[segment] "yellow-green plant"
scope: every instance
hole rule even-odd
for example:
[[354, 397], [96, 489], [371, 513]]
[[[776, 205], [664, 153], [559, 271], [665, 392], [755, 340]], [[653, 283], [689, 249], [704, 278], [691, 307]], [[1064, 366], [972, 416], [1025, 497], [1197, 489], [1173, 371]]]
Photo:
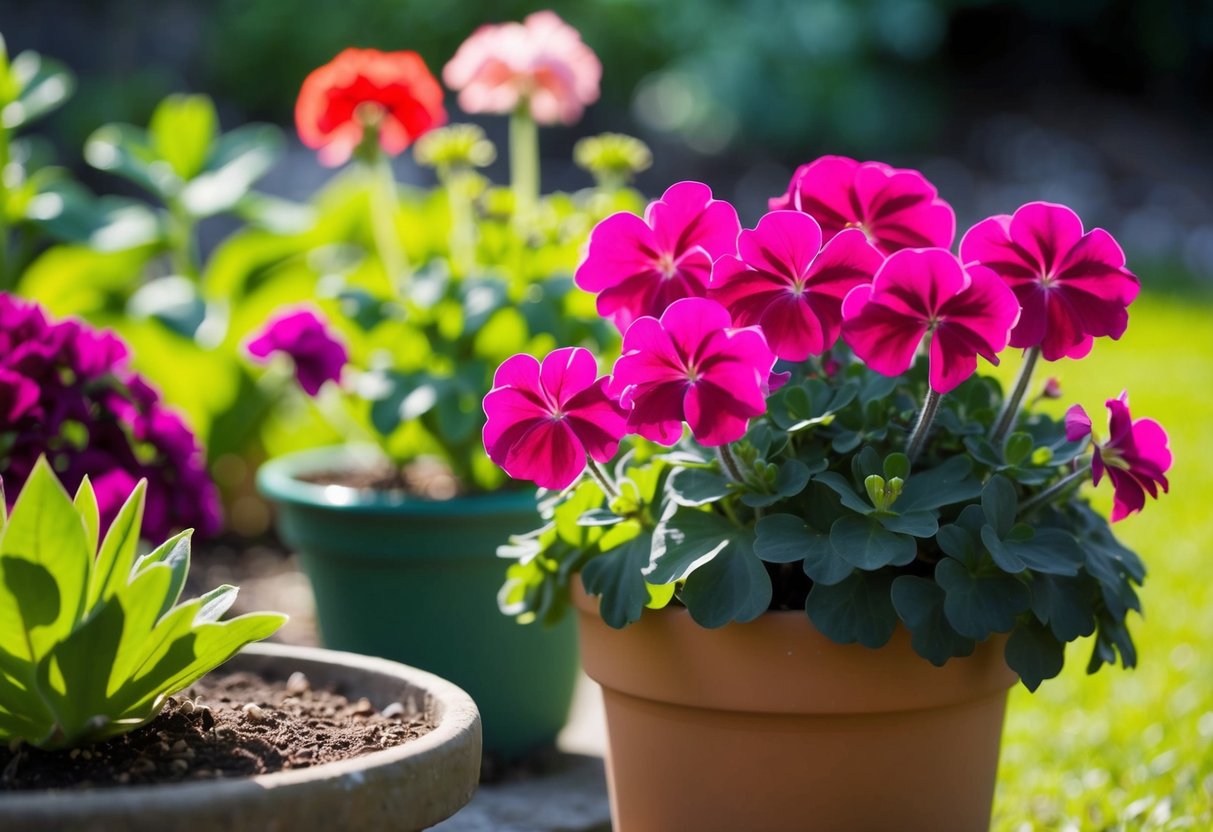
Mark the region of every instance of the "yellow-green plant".
[[96, 498], [87, 477], [72, 501], [43, 457], [27, 481], [9, 517], [0, 485], [0, 741], [20, 740], [47, 749], [70, 747], [114, 737], [148, 723], [159, 713], [165, 700], [229, 659], [244, 646], [273, 634], [287, 619], [278, 613], [254, 613], [218, 621], [235, 600], [237, 588], [224, 585], [198, 598], [177, 604], [189, 569], [191, 531], [182, 532], [141, 557], [136, 555], [147, 483], [140, 481], [102, 538]]

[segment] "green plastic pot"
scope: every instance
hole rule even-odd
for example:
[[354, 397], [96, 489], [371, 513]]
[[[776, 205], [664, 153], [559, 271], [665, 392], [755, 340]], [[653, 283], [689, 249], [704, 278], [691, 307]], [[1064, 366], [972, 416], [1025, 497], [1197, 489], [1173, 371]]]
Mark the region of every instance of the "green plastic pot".
[[339, 486], [316, 485], [297, 478], [312, 472], [355, 469], [369, 461], [369, 454], [354, 448], [330, 448], [289, 454], [263, 464], [258, 474], [258, 490], [276, 504], [279, 536], [297, 553], [314, 589], [320, 633], [327, 647], [402, 661], [450, 680], [470, 694], [482, 713], [485, 753], [511, 760], [553, 742], [567, 718], [578, 670], [576, 628], [571, 616], [556, 627], [523, 626], [498, 612], [497, 595], [507, 566], [495, 550], [512, 534], [533, 529], [538, 521], [533, 492], [506, 492], [441, 501], [430, 501]]

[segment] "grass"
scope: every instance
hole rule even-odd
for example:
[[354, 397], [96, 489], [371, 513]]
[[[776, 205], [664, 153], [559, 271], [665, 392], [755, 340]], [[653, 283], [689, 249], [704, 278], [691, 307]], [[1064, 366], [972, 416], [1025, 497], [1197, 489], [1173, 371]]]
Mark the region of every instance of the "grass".
[[[1150, 570], [1141, 593], [1145, 618], [1134, 617], [1131, 625], [1140, 656], [1136, 670], [1105, 668], [1093, 677], [1084, 672], [1091, 648], [1087, 639], [1070, 646], [1065, 671], [1032, 695], [1019, 686], [1010, 694], [992, 828], [998, 832], [1029, 832], [1033, 830], [1213, 830], [1213, 357], [1213, 300], [1147, 293], [1132, 306], [1129, 330], [1119, 343], [1101, 339], [1088, 359], [1038, 367], [1038, 384], [1050, 373], [1060, 378], [1066, 397], [1050, 404], [1059, 412], [1076, 400], [1083, 404], [1106, 436], [1104, 400], [1128, 387], [1134, 417], [1155, 417], [1167, 429], [1174, 457], [1170, 494], [1114, 527], [1119, 537], [1142, 556]], [[1105, 482], [1096, 495], [1097, 506], [1110, 510], [1111, 490]], [[1013, 375], [1017, 361], [1001, 370]]]

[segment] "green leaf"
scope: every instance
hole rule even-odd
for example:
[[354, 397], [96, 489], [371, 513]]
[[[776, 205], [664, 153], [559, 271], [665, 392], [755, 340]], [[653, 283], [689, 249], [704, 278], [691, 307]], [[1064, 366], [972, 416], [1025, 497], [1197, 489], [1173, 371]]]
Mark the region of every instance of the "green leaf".
[[674, 471], [667, 481], [667, 492], [672, 500], [682, 506], [695, 507], [718, 501], [732, 492], [730, 481], [721, 475], [710, 470], [699, 468], [679, 468]]
[[973, 462], [966, 456], [954, 456], [935, 468], [915, 473], [908, 477], [895, 507], [902, 513], [934, 509], [972, 499], [981, 493], [981, 483], [970, 477]]
[[862, 499], [843, 476], [835, 472], [827, 472], [816, 476], [815, 481], [828, 487], [840, 497], [843, 505], [855, 512], [866, 515], [874, 512], [874, 507]]
[[891, 599], [898, 615], [911, 632], [911, 642], [916, 652], [936, 666], [943, 666], [949, 658], [971, 655], [976, 642], [957, 633], [947, 620], [944, 610], [945, 592], [935, 581], [916, 576], [901, 575], [892, 582]]
[[0, 130], [13, 131], [51, 112], [70, 97], [75, 87], [74, 76], [61, 64], [31, 51], [25, 51], [15, 57], [8, 67], [8, 73], [19, 91], [15, 100], [8, 101], [0, 112]]
[[1004, 452], [1004, 457], [1009, 465], [1016, 466], [1028, 458], [1034, 448], [1034, 440], [1030, 434], [1023, 432], [1014, 432], [1007, 437]]
[[151, 148], [158, 157], [168, 163], [181, 180], [188, 181], [202, 171], [218, 131], [218, 119], [211, 99], [204, 95], [173, 94], [162, 100], [152, 114], [148, 130]]
[[755, 554], [763, 561], [774, 563], [789, 563], [803, 561], [804, 572], [817, 583], [836, 584], [850, 575], [853, 569], [850, 563], [838, 556], [830, 544], [828, 535], [815, 532], [800, 518], [789, 514], [771, 514], [758, 519], [756, 526]]
[[170, 568], [171, 580], [163, 595], [163, 600], [155, 619], [165, 614], [178, 602], [187, 578], [191, 560], [191, 541], [193, 530], [185, 530], [172, 537], [138, 560], [133, 570], [136, 576], [154, 565], [163, 564]]
[[744, 533], [730, 538], [728, 545], [709, 560], [690, 573], [680, 594], [680, 598], [697, 624], [707, 628], [716, 628], [732, 622], [742, 623], [754, 620], [769, 610], [772, 594], [772, 582], [763, 564], [754, 554], [752, 534]]
[[1006, 572], [1018, 573], [1028, 569], [1043, 573], [1072, 576], [1077, 575], [1084, 562], [1083, 553], [1072, 536], [1058, 529], [1036, 529], [1020, 524], [1009, 530], [1013, 533], [1018, 529], [1023, 529], [1018, 536], [1009, 535], [1001, 541], [992, 526], [984, 526], [981, 533], [982, 541], [997, 565]]
[[884, 528], [888, 531], [920, 538], [929, 538], [935, 536], [939, 529], [938, 523], [934, 513], [930, 511], [917, 511], [908, 513], [880, 513], [873, 515]]
[[913, 538], [888, 531], [875, 519], [847, 515], [836, 520], [831, 527], [829, 537], [831, 546], [837, 555], [850, 564], [863, 570], [870, 571], [889, 565], [905, 565], [913, 561], [917, 554], [917, 545]]
[[164, 200], [172, 198], [180, 186], [180, 182], [169, 165], [161, 159], [148, 144], [145, 131], [131, 125], [119, 124], [108, 124], [97, 129], [87, 140], [84, 149], [85, 160], [93, 167], [122, 177]]
[[[87, 474], [82, 480], [74, 499], [73, 504], [80, 517], [85, 529], [86, 544], [88, 548], [90, 561], [95, 557], [99, 541], [100, 528], [99, 511], [95, 493]], [[0, 501], [3, 501], [3, 493], [0, 489]], [[4, 523], [0, 522], [0, 531]]]
[[200, 597], [198, 609], [191, 619], [192, 623], [199, 624], [217, 621], [231, 608], [238, 596], [238, 588], [231, 585], [221, 585]]
[[652, 548], [652, 533], [644, 533], [636, 536], [621, 545], [591, 559], [582, 568], [581, 575], [586, 590], [589, 594], [601, 596], [599, 610], [603, 619], [609, 626], [618, 629], [638, 620], [649, 598], [649, 591], [643, 573], [649, 562]]
[[135, 557], [142, 525], [147, 480], [140, 480], [114, 519], [101, 545], [88, 587], [87, 608], [91, 609], [98, 603], [111, 595], [129, 580]]
[[1035, 691], [1043, 680], [1055, 677], [1060, 673], [1064, 662], [1064, 644], [1056, 639], [1050, 631], [1034, 619], [1026, 619], [1017, 625], [1005, 647], [1005, 656], [1008, 666], [1017, 673], [1028, 690]]
[[[0, 648], [35, 663], [59, 640], [66, 637], [82, 614], [92, 555], [88, 547], [86, 528], [71, 500], [44, 457], [40, 457], [19, 495], [0, 541], [0, 626]], [[54, 594], [54, 612], [50, 619], [50, 599], [26, 597], [32, 590], [30, 580], [41, 587], [40, 591]], [[14, 614], [23, 615], [24, 625], [14, 620]]]
[[910, 462], [908, 458], [905, 454], [896, 451], [885, 458], [883, 466], [884, 476], [886, 479], [899, 478], [906, 480], [910, 475]]
[[1092, 581], [1085, 577], [1071, 577], [1043, 574], [1033, 574], [1030, 589], [1032, 610], [1042, 624], [1046, 624], [1058, 641], [1066, 643], [1091, 634], [1095, 631], [1096, 625], [1094, 613], [1097, 590]]
[[192, 341], [207, 318], [208, 310], [196, 283], [187, 277], [179, 275], [169, 275], [148, 281], [132, 294], [127, 305], [127, 314], [134, 319], [154, 319], [176, 334]]
[[1005, 538], [1015, 523], [1015, 519], [1018, 512], [1018, 499], [1013, 486], [1008, 479], [999, 474], [990, 479], [981, 493], [981, 504], [987, 520], [999, 538]]
[[717, 555], [744, 532], [726, 518], [714, 512], [679, 506], [672, 516], [662, 521], [656, 529], [650, 572], [646, 577], [651, 583], [663, 584], [685, 579], [693, 570]]
[[789, 459], [779, 466], [774, 484], [774, 493], [766, 493], [746, 492], [741, 495], [741, 502], [746, 505], [758, 508], [766, 507], [798, 495], [804, 490], [813, 474], [824, 470], [825, 462], [821, 460], [820, 467], [813, 468], [796, 459]]
[[963, 636], [981, 641], [994, 632], [1007, 632], [1013, 627], [1017, 616], [1029, 608], [1030, 599], [1027, 587], [1014, 577], [1001, 572], [983, 568], [975, 572], [968, 569], [958, 560], [947, 558], [937, 564], [935, 574], [936, 580], [946, 593], [945, 613], [951, 626]]
[[874, 572], [856, 572], [836, 585], [814, 584], [806, 600], [806, 612], [818, 630], [835, 642], [844, 644], [857, 642], [873, 650], [887, 643], [896, 626], [897, 618], [890, 594], [894, 574], [888, 569]]
[[[267, 173], [278, 159], [283, 143], [281, 132], [273, 125], [249, 124], [237, 128], [222, 135], [213, 143], [201, 169], [183, 178], [190, 179], [181, 192], [181, 203], [193, 217], [204, 218], [239, 208], [255, 182]], [[278, 213], [272, 218], [285, 217], [286, 222], [297, 226], [307, 220], [306, 214], [301, 215], [299, 208], [280, 201], [270, 202], [262, 197], [252, 204], [262, 206], [263, 216], [269, 216], [264, 209], [276, 205]], [[283, 213], [289, 208], [293, 212], [288, 216]]]

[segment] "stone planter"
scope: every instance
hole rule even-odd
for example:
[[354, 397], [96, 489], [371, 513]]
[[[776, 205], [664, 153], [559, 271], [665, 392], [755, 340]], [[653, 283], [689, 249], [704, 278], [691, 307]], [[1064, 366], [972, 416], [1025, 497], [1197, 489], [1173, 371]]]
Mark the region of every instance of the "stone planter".
[[468, 695], [451, 683], [427, 673], [386, 660], [321, 649], [255, 643], [217, 671], [250, 671], [281, 679], [295, 671], [303, 671], [314, 684], [338, 683], [353, 696], [367, 696], [377, 707], [410, 699], [432, 710], [438, 725], [424, 736], [401, 745], [348, 760], [241, 779], [75, 791], [20, 792], [0, 795], [0, 829], [45, 832], [216, 832], [410, 832], [428, 827], [455, 813], [473, 797], [479, 777], [481, 734], [478, 712]]
[[988, 828], [1007, 692], [1016, 679], [1002, 658], [1003, 640], [986, 641], [971, 655], [937, 669], [914, 653], [903, 629], [881, 650], [836, 644], [815, 630], [802, 611], [772, 612], [750, 623], [710, 630], [699, 627], [681, 607], [648, 612], [624, 630], [612, 630], [599, 617], [596, 600], [586, 595], [577, 581], [575, 592], [585, 670], [603, 686], [608, 742], [608, 779], [615, 832], [693, 829], [702, 832], [787, 829], [848, 832], [915, 830], [969, 832]]

